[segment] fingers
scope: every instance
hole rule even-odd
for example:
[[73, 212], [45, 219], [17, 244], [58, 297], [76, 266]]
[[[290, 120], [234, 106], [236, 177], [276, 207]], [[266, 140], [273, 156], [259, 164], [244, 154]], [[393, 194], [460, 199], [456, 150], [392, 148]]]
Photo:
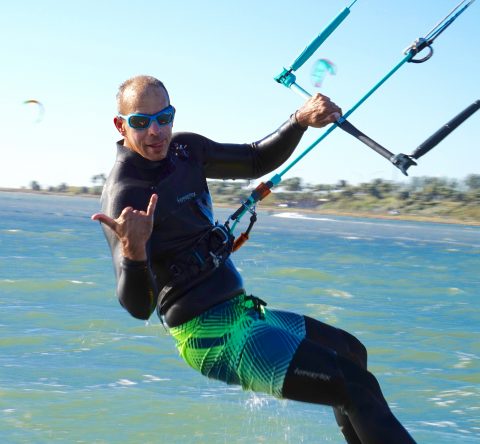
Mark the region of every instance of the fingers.
[[329, 99], [330, 98], [319, 93], [315, 93], [296, 113], [296, 119], [299, 124], [304, 127], [310, 126], [320, 128], [336, 121], [342, 116], [342, 109]]
[[127, 219], [131, 219], [131, 214], [136, 215], [152, 217], [154, 213], [158, 199], [157, 194], [152, 194], [146, 212], [140, 210], [136, 210], [131, 207], [127, 207], [123, 209], [120, 215], [117, 219], [113, 219], [106, 215], [102, 213], [96, 213], [91, 216], [91, 220], [98, 221], [106, 225], [116, 233], [120, 223], [121, 226]]
[[326, 102], [330, 102], [332, 100], [329, 97], [318, 92], [311, 97], [315, 100], [321, 100]]
[[156, 194], [152, 194], [146, 212], [147, 216], [152, 216], [154, 213], [158, 199], [158, 195]]
[[322, 120], [321, 119], [318, 123], [318, 125], [322, 127], [335, 122], [341, 117], [341, 113], [337, 112], [334, 112]]
[[[332, 102], [330, 98], [319, 93], [317, 93], [314, 97], [315, 102], [318, 102], [318, 108], [325, 113], [334, 114], [334, 113], [338, 113], [339, 115], [336, 120], [341, 116], [342, 112], [341, 108], [337, 106], [334, 102]], [[327, 119], [331, 116], [328, 116]]]
[[119, 218], [124, 217], [129, 213], [132, 212], [136, 211], [131, 207], [129, 206], [130, 207], [125, 207], [122, 211], [119, 217]]
[[125, 219], [128, 217], [129, 213], [132, 213], [136, 215], [143, 215], [152, 216], [154, 213], [156, 206], [158, 198], [157, 194], [153, 194], [150, 198], [149, 204], [148, 204], [146, 212], [142, 210], [133, 209], [132, 207], [125, 207], [119, 217], [119, 219]]

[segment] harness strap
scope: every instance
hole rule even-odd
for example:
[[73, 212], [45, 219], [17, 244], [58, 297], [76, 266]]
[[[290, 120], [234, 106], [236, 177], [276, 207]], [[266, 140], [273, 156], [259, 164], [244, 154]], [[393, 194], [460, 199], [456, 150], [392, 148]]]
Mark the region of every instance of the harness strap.
[[260, 319], [265, 319], [264, 308], [267, 304], [266, 302], [259, 298], [255, 296], [251, 295], [247, 295], [243, 298], [245, 302], [250, 302], [254, 305], [252, 307], [258, 314]]
[[[206, 234], [199, 239], [189, 251], [177, 255], [173, 260], [169, 268], [170, 272], [170, 279], [164, 286], [159, 293], [157, 307], [158, 314], [163, 314], [192, 287], [197, 285], [209, 276], [227, 260], [232, 251], [233, 242], [234, 238], [223, 225], [216, 223]], [[172, 290], [181, 285], [181, 292], [176, 294]]]

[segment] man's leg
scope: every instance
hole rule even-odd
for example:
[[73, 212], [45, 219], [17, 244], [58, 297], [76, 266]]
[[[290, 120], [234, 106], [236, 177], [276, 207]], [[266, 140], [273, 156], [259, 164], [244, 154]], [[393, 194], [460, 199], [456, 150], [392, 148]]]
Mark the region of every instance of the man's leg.
[[324, 323], [308, 316], [304, 316], [305, 321], [306, 337], [324, 347], [334, 350], [338, 355], [350, 360], [366, 370], [367, 367], [367, 349], [355, 336], [343, 330]]
[[391, 412], [384, 398], [379, 385], [374, 376], [363, 368], [349, 360], [339, 355], [331, 349], [322, 346], [306, 338], [301, 343], [296, 352], [288, 369], [284, 382], [282, 395], [286, 398], [299, 401], [328, 405], [342, 409], [347, 414], [356, 433], [361, 443], [367, 444], [409, 444], [415, 442]]
[[[361, 342], [352, 335], [344, 331], [309, 317], [285, 311], [265, 309], [265, 321], [270, 325], [278, 327], [296, 335], [302, 339], [307, 338], [326, 348], [333, 350], [339, 355], [351, 360], [366, 369], [367, 363], [367, 353], [366, 349]], [[340, 408], [333, 407], [335, 418], [348, 444], [360, 444], [360, 440], [347, 415]]]
[[[365, 347], [356, 337], [345, 331], [334, 327], [309, 317], [305, 316], [306, 337], [311, 340], [320, 345], [335, 351], [338, 355], [350, 360], [358, 365], [363, 369], [367, 369], [367, 351]], [[346, 413], [341, 408], [333, 407], [333, 411], [338, 425], [348, 444], [360, 444], [361, 442]]]

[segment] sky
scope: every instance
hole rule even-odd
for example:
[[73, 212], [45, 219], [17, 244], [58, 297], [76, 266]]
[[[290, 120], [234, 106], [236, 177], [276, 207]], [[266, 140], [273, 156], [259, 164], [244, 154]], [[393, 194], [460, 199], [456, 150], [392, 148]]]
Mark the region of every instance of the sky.
[[[231, 2], [218, 0], [132, 1], [26, 1], [1, 3], [0, 10], [0, 46], [2, 57], [0, 76], [0, 120], [1, 138], [0, 187], [28, 187], [33, 179], [43, 187], [61, 185], [90, 186], [93, 175], [109, 173], [115, 158], [115, 143], [120, 137], [113, 125], [116, 91], [121, 81], [138, 74], [154, 75], [165, 83], [177, 112], [173, 130], [196, 132], [220, 142], [247, 143], [259, 140], [273, 131], [305, 100], [272, 79], [288, 67], [313, 38], [350, 2], [328, 0], [250, 0]], [[406, 64], [348, 119], [360, 129], [394, 153], [410, 154], [419, 144], [458, 113], [479, 98], [480, 58], [480, 2], [475, 2], [434, 42], [434, 57], [424, 64]], [[346, 112], [379, 80], [403, 58], [403, 50], [419, 37], [423, 36], [457, 5], [458, 0], [358, 0], [345, 20], [305, 65], [296, 72], [298, 83], [312, 93], [319, 92], [328, 96]], [[300, 177], [307, 183], [337, 183], [340, 179], [355, 184], [379, 178], [397, 181], [410, 181], [381, 156], [337, 128], [283, 177]], [[410, 177], [431, 176], [462, 179], [468, 175], [480, 173], [480, 115], [479, 111], [409, 170]], [[336, 64], [337, 74], [326, 76], [320, 89], [312, 85], [311, 70], [315, 61], [324, 57]], [[308, 129], [292, 160], [320, 136], [324, 130]], [[42, 101], [46, 112], [38, 123], [35, 106], [23, 104], [30, 99]]]

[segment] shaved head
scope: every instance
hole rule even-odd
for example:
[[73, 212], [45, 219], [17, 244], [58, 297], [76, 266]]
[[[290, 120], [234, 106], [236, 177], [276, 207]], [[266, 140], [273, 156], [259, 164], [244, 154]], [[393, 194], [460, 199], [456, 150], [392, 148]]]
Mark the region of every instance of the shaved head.
[[172, 135], [173, 120], [167, 124], [163, 124], [156, 119], [150, 120], [149, 126], [144, 129], [130, 126], [128, 114], [141, 114], [149, 116], [155, 116], [170, 105], [170, 101], [167, 90], [162, 82], [151, 76], [140, 75], [130, 78], [120, 85], [117, 95], [118, 114], [114, 118], [114, 125], [123, 137], [123, 146], [152, 161], [161, 161], [167, 156]]
[[133, 104], [143, 101], [143, 98], [159, 89], [166, 93], [168, 98], [168, 93], [163, 83], [159, 80], [152, 76], [140, 75], [128, 79], [120, 85], [116, 96], [117, 102], [117, 110], [119, 114], [128, 114]]

